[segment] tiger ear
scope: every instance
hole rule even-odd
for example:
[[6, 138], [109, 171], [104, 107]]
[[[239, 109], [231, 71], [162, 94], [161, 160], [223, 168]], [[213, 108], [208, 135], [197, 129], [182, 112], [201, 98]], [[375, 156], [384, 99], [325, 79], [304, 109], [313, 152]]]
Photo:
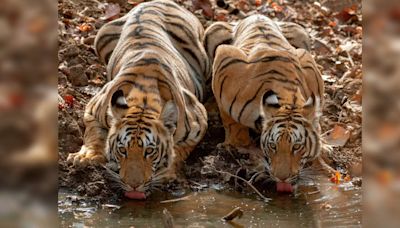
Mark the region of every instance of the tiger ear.
[[317, 97], [312, 93], [306, 101], [303, 106], [303, 115], [308, 119], [315, 119], [313, 118], [320, 117], [318, 115], [319, 110], [318, 109], [319, 101], [318, 97]]
[[114, 92], [111, 99], [111, 112], [114, 118], [121, 118], [125, 115], [128, 108], [129, 108], [124, 94], [122, 90], [118, 90]]
[[168, 130], [171, 134], [174, 134], [177, 126], [178, 114], [178, 112], [176, 104], [171, 100], [167, 102], [166, 102], [161, 113], [161, 115], [160, 117], [163, 122], [164, 125]]
[[281, 107], [279, 103], [279, 98], [277, 94], [272, 90], [267, 90], [269, 91], [265, 92], [262, 98], [262, 101], [263, 107], [268, 108], [279, 108]]
[[267, 90], [263, 95], [261, 101], [261, 111], [260, 109], [261, 117], [264, 119], [268, 119], [277, 111], [278, 111], [281, 106], [279, 103], [279, 98], [277, 94], [272, 90]]

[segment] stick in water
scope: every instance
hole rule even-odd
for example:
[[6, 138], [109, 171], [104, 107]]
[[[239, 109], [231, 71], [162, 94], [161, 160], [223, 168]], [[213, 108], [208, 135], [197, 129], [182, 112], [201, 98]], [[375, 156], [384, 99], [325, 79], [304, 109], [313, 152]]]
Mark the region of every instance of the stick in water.
[[234, 177], [238, 179], [243, 181], [244, 182], [254, 190], [256, 194], [257, 193], [265, 202], [267, 202], [272, 199], [266, 197], [256, 189], [257, 188], [253, 186], [250, 182], [243, 178], [239, 176], [232, 174], [231, 173], [219, 170], [218, 170], [214, 168], [214, 171], [219, 173], [228, 175], [232, 177]]
[[163, 222], [164, 228], [174, 228], [174, 225], [173, 218], [169, 211], [165, 208], [163, 210]]
[[236, 218], [236, 217], [241, 218], [243, 216], [243, 212], [240, 207], [237, 207], [234, 209], [222, 218], [222, 219], [226, 221], [230, 221]]
[[180, 198], [172, 199], [168, 200], [160, 201], [160, 203], [172, 203], [180, 201], [189, 200], [190, 196], [190, 195], [186, 196]]

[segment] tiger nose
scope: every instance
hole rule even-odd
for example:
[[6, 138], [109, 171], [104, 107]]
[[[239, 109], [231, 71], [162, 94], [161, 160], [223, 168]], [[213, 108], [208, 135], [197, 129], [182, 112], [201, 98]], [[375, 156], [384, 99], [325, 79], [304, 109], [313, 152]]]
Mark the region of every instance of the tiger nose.
[[274, 172], [273, 175], [279, 182], [284, 182], [289, 179], [290, 179], [291, 175], [290, 172], [286, 171], [277, 171], [279, 172]]

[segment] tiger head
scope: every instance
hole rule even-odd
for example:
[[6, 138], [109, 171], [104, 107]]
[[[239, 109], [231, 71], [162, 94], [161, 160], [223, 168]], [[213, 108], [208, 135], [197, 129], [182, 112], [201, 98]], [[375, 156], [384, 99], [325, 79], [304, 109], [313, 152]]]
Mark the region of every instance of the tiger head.
[[318, 118], [314, 118], [317, 112], [319, 99], [312, 94], [306, 101], [298, 90], [295, 94], [286, 92], [279, 94], [269, 89], [262, 97], [261, 112], [264, 116], [262, 131], [260, 142], [265, 158], [265, 167], [271, 179], [277, 183], [278, 192], [279, 190], [278, 185], [287, 186], [282, 190], [292, 192], [294, 186], [302, 175], [303, 168], [307, 162], [316, 158], [320, 152], [319, 125], [314, 122], [318, 122]]
[[[144, 101], [144, 107], [135, 105], [129, 107], [122, 91], [119, 90], [113, 94], [111, 101], [111, 113], [113, 120], [109, 131], [106, 150], [108, 154], [109, 161], [116, 162], [119, 166], [119, 176], [115, 174], [117, 182], [125, 192], [125, 196], [129, 198], [146, 198], [153, 190], [158, 189], [167, 181], [175, 178], [175, 174], [173, 171], [173, 162], [175, 158], [173, 135], [175, 131], [177, 122], [177, 109], [175, 103], [171, 101], [166, 102], [163, 108], [157, 108], [158, 102], [155, 104], [148, 104]], [[127, 196], [129, 192], [134, 194]], [[160, 113], [157, 109], [162, 109]]]

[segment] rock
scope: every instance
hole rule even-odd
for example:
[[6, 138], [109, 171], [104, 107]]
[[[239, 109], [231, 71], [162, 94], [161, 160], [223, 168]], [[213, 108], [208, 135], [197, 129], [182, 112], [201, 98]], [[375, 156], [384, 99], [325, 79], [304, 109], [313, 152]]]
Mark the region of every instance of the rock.
[[115, 3], [121, 5], [119, 6], [124, 6], [126, 4], [126, 0], [107, 0], [107, 2], [111, 3]]
[[78, 47], [74, 46], [70, 46], [62, 51], [64, 51], [64, 55], [67, 59], [68, 58], [74, 57], [78, 55], [80, 51]]
[[88, 36], [90, 37], [86, 37], [83, 41], [84, 44], [91, 45], [94, 43], [95, 37], [96, 36]]
[[72, 85], [77, 86], [84, 86], [88, 85], [88, 79], [85, 73], [85, 71], [84, 67], [80, 64], [79, 64], [69, 68], [69, 75], [67, 75], [69, 82], [71, 82]]
[[85, 61], [82, 56], [78, 56], [74, 58], [73, 58], [68, 62], [68, 66], [70, 67], [80, 64], [84, 63]]

